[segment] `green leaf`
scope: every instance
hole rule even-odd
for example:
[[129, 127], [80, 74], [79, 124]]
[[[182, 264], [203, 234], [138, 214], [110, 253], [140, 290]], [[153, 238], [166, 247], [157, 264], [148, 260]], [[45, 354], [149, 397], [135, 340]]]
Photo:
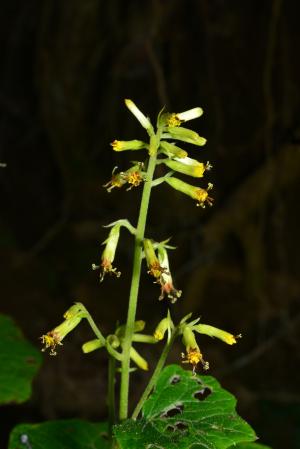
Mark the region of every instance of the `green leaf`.
[[8, 316], [0, 315], [0, 404], [7, 404], [13, 402], [20, 403], [25, 401], [31, 396], [31, 382], [37, 371], [41, 363], [42, 358], [40, 352], [25, 340], [20, 330]]
[[212, 377], [195, 375], [190, 371], [183, 370], [180, 366], [172, 365], [165, 368], [160, 375], [155, 391], [144, 404], [142, 418], [136, 421], [128, 420], [115, 427], [114, 431], [117, 439], [122, 449], [225, 449], [240, 442], [250, 442], [256, 439], [256, 435], [250, 426], [238, 416], [235, 410], [236, 400], [230, 393], [220, 387], [219, 383]]
[[262, 444], [256, 443], [242, 443], [238, 444], [229, 448], [230, 449], [271, 449], [270, 447]]
[[107, 423], [91, 423], [75, 419], [73, 420], [49, 421], [44, 423], [32, 425], [33, 424], [22, 424], [15, 427], [11, 434], [8, 449], [95, 449], [109, 449], [110, 445], [108, 440], [107, 427]]

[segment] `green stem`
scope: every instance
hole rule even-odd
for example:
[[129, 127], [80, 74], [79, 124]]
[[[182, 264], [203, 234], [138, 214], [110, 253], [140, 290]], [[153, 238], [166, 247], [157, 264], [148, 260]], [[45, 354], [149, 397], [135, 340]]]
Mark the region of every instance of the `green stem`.
[[155, 386], [157, 382], [159, 376], [165, 364], [168, 355], [173, 343], [175, 339], [179, 332], [175, 329], [170, 339], [166, 344], [162, 352], [155, 369], [150, 380], [143, 393], [132, 415], [132, 419], [136, 419], [138, 416], [144, 404], [152, 390]]
[[116, 364], [115, 359], [111, 356], [109, 357], [108, 376], [108, 419], [109, 435], [111, 439], [112, 437], [112, 428], [115, 423], [115, 380]]
[[156, 158], [157, 142], [158, 140], [155, 135], [150, 138], [150, 146], [149, 151], [151, 155], [149, 161], [141, 202], [138, 222], [135, 239], [135, 244], [132, 277], [128, 309], [126, 328], [123, 346], [123, 356], [120, 393], [120, 409], [119, 414], [120, 420], [126, 419], [128, 415], [129, 374], [130, 360], [130, 351], [134, 329], [140, 278], [142, 258], [142, 244], [144, 237], [147, 215], [151, 191], [152, 186], [151, 185], [156, 164]]
[[85, 313], [84, 315], [93, 331], [98, 339], [99, 339], [102, 345], [104, 346], [106, 345], [106, 341], [104, 337], [99, 329], [95, 323], [93, 319], [87, 310], [85, 308]]

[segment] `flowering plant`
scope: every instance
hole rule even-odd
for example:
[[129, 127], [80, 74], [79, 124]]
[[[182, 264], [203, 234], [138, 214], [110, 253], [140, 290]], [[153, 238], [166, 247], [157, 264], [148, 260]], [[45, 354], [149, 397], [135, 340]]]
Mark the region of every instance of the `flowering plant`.
[[[169, 244], [169, 239], [158, 241], [146, 232], [148, 208], [152, 189], [163, 183], [195, 200], [197, 206], [203, 208], [214, 203], [209, 191], [214, 187], [209, 182], [206, 188], [190, 184], [179, 178], [181, 174], [195, 178], [203, 178], [211, 168], [210, 162], [201, 162], [190, 157], [185, 149], [181, 148], [181, 143], [202, 147], [207, 141], [196, 132], [182, 125], [201, 116], [204, 112], [198, 107], [179, 113], [169, 113], [164, 109], [158, 114], [156, 127], [131, 100], [125, 100], [126, 106], [146, 131], [149, 140], [114, 140], [111, 144], [113, 151], [146, 151], [146, 161], [134, 162], [126, 171], [117, 172], [114, 168], [111, 179], [103, 186], [109, 191], [125, 187], [129, 189], [143, 185], [138, 222], [135, 227], [126, 219], [120, 219], [106, 226], [109, 230], [99, 264], [93, 264], [92, 269], [100, 271], [100, 282], [104, 281], [106, 275], [113, 275], [118, 278], [121, 274], [114, 265], [121, 232], [125, 228], [134, 238], [134, 253], [131, 283], [126, 321], [116, 327], [112, 334], [105, 336], [83, 304], [78, 302], [71, 306], [64, 315], [64, 321], [41, 337], [44, 351], [49, 350], [50, 355], [55, 355], [67, 335], [86, 319], [95, 335], [94, 339], [83, 344], [82, 349], [85, 354], [99, 349], [107, 351], [109, 379], [108, 392], [108, 424], [101, 425], [79, 422], [64, 422], [78, 434], [76, 448], [90, 447], [92, 438], [94, 448], [141, 448], [145, 449], [200, 448], [225, 449], [231, 446], [250, 447], [243, 445], [256, 439], [252, 428], [235, 413], [235, 399], [218, 385], [213, 377], [200, 375], [201, 370], [207, 371], [209, 366], [200, 349], [198, 335], [204, 334], [221, 340], [229, 345], [235, 344], [240, 336], [200, 322], [200, 318], [192, 319], [192, 313], [182, 318], [179, 323], [173, 323], [172, 308], [176, 307], [177, 300], [184, 300], [183, 292], [175, 287], [169, 260], [169, 252], [175, 248]], [[152, 334], [144, 333], [145, 322], [136, 318], [141, 271], [144, 259], [149, 274], [159, 286], [158, 300], [169, 301], [169, 312], [159, 321]], [[129, 403], [130, 374], [134, 369], [149, 370], [148, 361], [135, 349], [135, 343], [156, 344], [165, 341], [160, 358], [141, 397], [129, 416]], [[46, 432], [54, 447], [63, 438], [55, 435], [54, 429], [65, 429], [63, 421], [39, 428], [26, 427], [26, 434], [33, 449], [41, 431]], [[191, 369], [183, 370], [182, 366], [172, 365], [164, 368], [170, 350], [176, 338], [182, 339], [182, 363], [190, 365]], [[120, 398], [116, 400], [115, 389], [118, 373], [120, 371]], [[155, 168], [162, 165], [166, 168], [163, 176], [156, 177]], [[56, 447], [71, 447], [74, 442], [71, 438], [67, 443]], [[16, 429], [11, 441], [20, 436]], [[88, 436], [82, 436], [87, 429]]]

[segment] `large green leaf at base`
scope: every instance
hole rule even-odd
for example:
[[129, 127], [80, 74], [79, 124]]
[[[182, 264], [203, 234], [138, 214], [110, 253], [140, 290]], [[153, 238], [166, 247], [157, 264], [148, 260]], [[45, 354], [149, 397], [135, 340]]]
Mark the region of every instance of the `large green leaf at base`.
[[95, 449], [109, 449], [110, 447], [107, 437], [107, 423], [90, 423], [85, 421], [75, 420], [48, 421], [44, 423], [32, 425], [33, 424], [23, 424], [16, 426], [10, 437], [9, 445], [8, 449]]
[[155, 391], [144, 404], [142, 418], [137, 420], [128, 420], [114, 428], [116, 437], [121, 449], [225, 449], [240, 442], [254, 441], [256, 437], [254, 432], [250, 426], [238, 416], [235, 410], [236, 400], [230, 393], [220, 387], [219, 383], [212, 377], [195, 375], [190, 371], [183, 370], [180, 366], [172, 365], [165, 368], [159, 378]]
[[41, 363], [41, 353], [28, 342], [24, 338], [20, 330], [9, 317], [0, 314], [0, 404], [7, 404], [13, 402], [20, 403], [28, 399], [31, 394], [31, 382], [37, 371]]

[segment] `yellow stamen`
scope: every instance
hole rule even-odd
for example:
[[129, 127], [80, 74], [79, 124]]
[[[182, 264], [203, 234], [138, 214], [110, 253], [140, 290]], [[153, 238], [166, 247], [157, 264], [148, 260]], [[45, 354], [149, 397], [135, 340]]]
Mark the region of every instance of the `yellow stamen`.
[[128, 183], [131, 184], [136, 187], [143, 181], [143, 179], [141, 175], [138, 171], [136, 171], [129, 174], [127, 180]]
[[179, 127], [182, 122], [177, 116], [175, 113], [172, 113], [168, 119], [167, 122], [167, 126], [172, 127]]

